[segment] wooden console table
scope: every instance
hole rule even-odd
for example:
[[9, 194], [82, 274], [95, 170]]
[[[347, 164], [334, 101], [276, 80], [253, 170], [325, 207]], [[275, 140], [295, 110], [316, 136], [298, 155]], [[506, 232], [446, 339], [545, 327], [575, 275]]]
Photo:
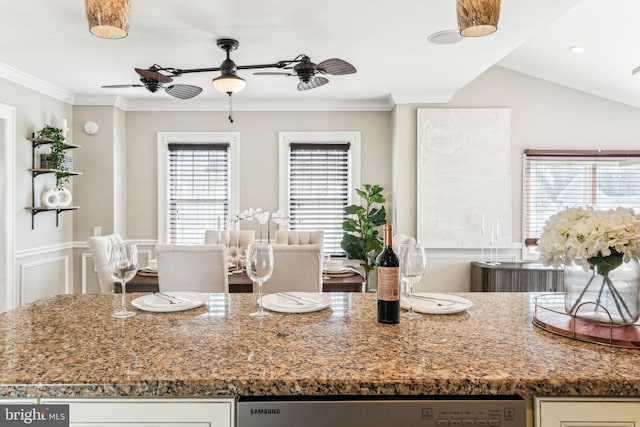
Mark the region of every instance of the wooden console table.
[[[363, 292], [364, 286], [364, 279], [358, 274], [344, 277], [330, 277], [323, 280], [323, 292]], [[143, 273], [138, 273], [132, 280], [127, 283], [126, 290], [127, 293], [134, 292], [158, 292], [158, 279], [157, 275], [151, 275]], [[243, 273], [229, 274], [229, 293], [252, 293], [252, 282], [244, 271]], [[115, 283], [115, 290], [117, 293], [121, 292], [119, 283]], [[268, 293], [268, 281], [263, 289]]]
[[471, 291], [478, 292], [560, 292], [564, 290], [563, 277], [563, 271], [556, 268], [544, 265], [540, 263], [525, 262], [509, 263], [502, 263], [494, 265], [480, 262], [471, 262]]

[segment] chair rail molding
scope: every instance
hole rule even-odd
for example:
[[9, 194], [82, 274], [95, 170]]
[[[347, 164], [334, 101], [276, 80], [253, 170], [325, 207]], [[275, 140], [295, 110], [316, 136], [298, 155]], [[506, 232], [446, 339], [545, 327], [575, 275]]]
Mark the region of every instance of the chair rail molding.
[[20, 259], [34, 256], [38, 256], [55, 252], [67, 250], [71, 250], [75, 248], [74, 244], [72, 242], [63, 243], [52, 245], [42, 246], [16, 251], [15, 256], [16, 260]]

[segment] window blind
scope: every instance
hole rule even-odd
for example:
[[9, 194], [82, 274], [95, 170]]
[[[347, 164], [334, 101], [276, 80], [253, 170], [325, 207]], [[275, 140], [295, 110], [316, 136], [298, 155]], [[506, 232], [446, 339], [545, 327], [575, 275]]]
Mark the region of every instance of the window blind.
[[614, 209], [618, 207], [633, 208], [636, 213], [640, 213], [640, 151], [583, 151], [525, 150], [524, 157], [523, 219], [525, 244], [530, 247], [536, 245], [546, 221], [550, 216], [566, 208], [579, 206], [600, 209]]
[[227, 223], [229, 211], [229, 197], [230, 189], [228, 144], [176, 144], [168, 144], [169, 166], [168, 188], [169, 212], [169, 242], [177, 244], [202, 244], [204, 240], [204, 229], [217, 229], [219, 225]]
[[344, 210], [349, 200], [349, 178], [350, 166], [349, 151], [350, 147], [349, 143], [333, 144], [291, 143], [289, 153], [289, 202], [290, 230], [324, 230], [324, 252], [341, 257], [344, 253], [340, 246], [343, 234], [342, 223], [345, 218]]

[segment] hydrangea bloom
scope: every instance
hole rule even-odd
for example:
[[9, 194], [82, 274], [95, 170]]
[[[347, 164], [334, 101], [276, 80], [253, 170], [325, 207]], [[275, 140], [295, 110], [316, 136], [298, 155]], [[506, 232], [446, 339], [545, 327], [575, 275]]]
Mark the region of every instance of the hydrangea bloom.
[[619, 208], [612, 210], [594, 210], [590, 208], [577, 207], [564, 210], [553, 215], [548, 219], [543, 228], [541, 237], [538, 242], [538, 250], [540, 254], [540, 260], [546, 265], [558, 266], [572, 262], [580, 263], [586, 270], [590, 268], [590, 259], [599, 255], [603, 257], [609, 256], [614, 251], [622, 255], [625, 262], [640, 255], [640, 216], [636, 215], [632, 209], [624, 208]]

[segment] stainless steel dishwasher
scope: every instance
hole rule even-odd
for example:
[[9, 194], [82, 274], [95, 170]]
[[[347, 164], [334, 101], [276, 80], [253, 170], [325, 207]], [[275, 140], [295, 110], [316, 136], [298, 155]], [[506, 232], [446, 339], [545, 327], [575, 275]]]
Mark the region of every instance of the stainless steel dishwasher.
[[484, 397], [462, 396], [387, 396], [287, 397], [239, 397], [237, 408], [237, 427], [296, 427], [356, 427], [360, 426], [375, 427], [443, 427], [447, 426], [462, 427], [526, 427], [526, 405], [524, 399], [519, 396], [496, 396]]

